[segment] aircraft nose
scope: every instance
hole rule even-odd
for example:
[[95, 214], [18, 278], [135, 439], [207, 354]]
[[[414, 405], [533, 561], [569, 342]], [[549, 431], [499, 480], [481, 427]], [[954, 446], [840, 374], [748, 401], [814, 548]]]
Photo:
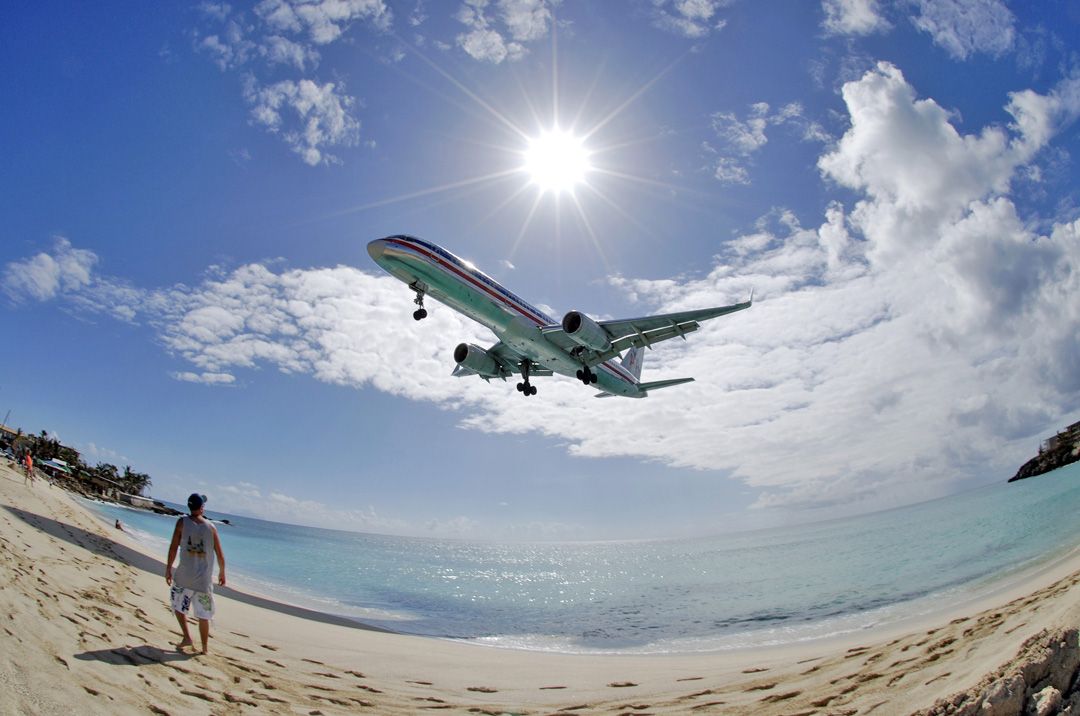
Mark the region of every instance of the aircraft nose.
[[386, 251], [386, 247], [387, 243], [385, 239], [377, 239], [370, 242], [367, 247], [368, 253], [374, 261], [379, 262], [382, 258]]

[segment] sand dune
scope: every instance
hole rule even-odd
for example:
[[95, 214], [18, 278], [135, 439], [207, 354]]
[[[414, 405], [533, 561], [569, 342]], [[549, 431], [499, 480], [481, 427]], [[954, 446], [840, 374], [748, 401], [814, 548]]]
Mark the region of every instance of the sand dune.
[[1075, 627], [1080, 625], [1080, 557], [1074, 556], [1028, 579], [1023, 587], [923, 621], [847, 638], [788, 647], [703, 655], [651, 656], [575, 656], [511, 651], [387, 633], [231, 589], [221, 590], [209, 656], [176, 652], [177, 628], [166, 601], [162, 559], [146, 553], [126, 535], [107, 528], [61, 490], [40, 481], [28, 489], [17, 472], [0, 465], [0, 712], [7, 714], [138, 713], [415, 714], [429, 711], [484, 714], [518, 713], [607, 714], [627, 713], [892, 714], [936, 708], [940, 714], [980, 708], [987, 697], [999, 698], [1011, 676], [1036, 673], [1031, 659], [1066, 661], [1078, 652]]

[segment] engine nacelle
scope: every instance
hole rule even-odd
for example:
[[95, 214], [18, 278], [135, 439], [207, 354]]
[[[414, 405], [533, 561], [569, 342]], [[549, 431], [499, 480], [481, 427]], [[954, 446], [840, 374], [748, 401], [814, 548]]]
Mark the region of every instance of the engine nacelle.
[[601, 352], [611, 348], [611, 338], [601, 326], [584, 314], [577, 311], [569, 311], [562, 320], [562, 327], [566, 335], [580, 345]]
[[494, 378], [501, 377], [503, 372], [499, 363], [484, 349], [472, 344], [460, 343], [454, 351], [454, 359], [458, 365], [475, 373], [487, 378]]

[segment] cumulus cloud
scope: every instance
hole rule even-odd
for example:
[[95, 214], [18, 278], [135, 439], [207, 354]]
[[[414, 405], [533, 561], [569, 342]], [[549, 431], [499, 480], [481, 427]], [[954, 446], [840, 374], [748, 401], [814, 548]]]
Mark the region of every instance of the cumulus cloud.
[[92, 270], [98, 259], [91, 251], [73, 248], [67, 238], [56, 237], [52, 253], [40, 253], [28, 259], [7, 264], [0, 280], [5, 293], [12, 301], [19, 302], [27, 300], [49, 300], [62, 293], [74, 293], [90, 284]]
[[[759, 508], [859, 510], [948, 494], [961, 480], [1008, 474], [1035, 441], [1080, 401], [1080, 219], [1041, 221], [1021, 218], [1010, 196], [1012, 180], [1078, 115], [1076, 79], [1066, 78], [1046, 94], [1023, 91], [1002, 99], [1013, 122], [964, 134], [934, 100], [920, 97], [897, 68], [883, 62], [843, 88], [850, 126], [818, 162], [823, 177], [854, 199], [829, 202], [823, 216], [806, 224], [788, 209], [773, 210], [742, 236], [717, 246], [715, 263], [706, 275], [688, 280], [611, 279], [636, 314], [727, 304], [757, 291], [753, 309], [707, 323], [688, 340], [664, 342], [647, 355], [647, 379], [695, 376], [697, 383], [637, 401], [593, 400], [572, 379], [543, 381], [540, 399], [525, 401], [504, 383], [452, 378], [452, 349], [459, 340], [487, 346], [495, 340], [486, 330], [449, 309], [433, 306], [427, 322], [409, 321], [412, 295], [398, 280], [346, 267], [277, 270], [260, 262], [213, 272], [197, 285], [138, 291], [94, 272], [97, 257], [60, 242], [45, 258], [14, 262], [3, 271], [8, 278], [33, 265], [54, 266], [75, 253], [86, 271], [68, 282], [16, 284], [23, 300], [63, 297], [87, 308], [126, 299], [133, 316], [154, 328], [162, 345], [193, 368], [174, 377], [208, 383], [264, 366], [346, 387], [374, 389], [459, 410], [467, 429], [554, 436], [580, 457], [636, 457], [671, 465], [726, 472], [759, 491]], [[752, 128], [737, 134], [746, 150], [761, 146]]]
[[250, 76], [245, 84], [245, 98], [252, 108], [251, 115], [254, 122], [283, 137], [292, 150], [301, 156], [304, 162], [312, 166], [339, 161], [336, 156], [326, 151], [327, 147], [357, 145], [359, 138], [360, 123], [350, 114], [355, 99], [344, 93], [339, 86], [331, 82], [320, 85], [310, 80], [292, 81], [288, 79], [260, 88]]
[[819, 126], [804, 119], [802, 106], [798, 102], [789, 103], [774, 113], [768, 103], [760, 102], [752, 105], [746, 116], [742, 118], [732, 112], [714, 112], [709, 120], [715, 135], [714, 142], [706, 142], [702, 147], [710, 157], [710, 166], [716, 179], [725, 184], [750, 184], [748, 164], [751, 156], [765, 146], [768, 141], [766, 130], [770, 127], [783, 126], [800, 127], [804, 138], [821, 141], [824, 136]]
[[392, 13], [381, 0], [263, 0], [255, 7], [255, 13], [273, 30], [283, 33], [297, 33], [305, 35], [315, 44], [324, 45], [334, 42], [347, 30], [350, 24], [358, 20], [368, 21], [377, 28], [383, 30], [389, 29], [392, 22]]
[[506, 60], [520, 60], [527, 52], [525, 44], [546, 37], [553, 19], [549, 4], [544, 0], [498, 0], [494, 4], [487, 0], [468, 0], [457, 10], [456, 19], [467, 27], [467, 31], [459, 34], [456, 39], [458, 45], [471, 57], [478, 60], [499, 64]]
[[836, 35], [867, 35], [888, 30], [891, 26], [881, 13], [878, 0], [823, 0], [822, 7], [825, 15], [822, 25], [826, 33]]
[[393, 15], [382, 0], [261, 0], [251, 13], [236, 11], [225, 3], [204, 3], [199, 7], [211, 29], [195, 33], [195, 50], [209, 57], [221, 70], [242, 72], [243, 99], [250, 105], [253, 123], [280, 137], [306, 163], [313, 166], [341, 161], [327, 148], [358, 145], [360, 122], [354, 115], [357, 100], [343, 92], [341, 81], [323, 82], [304, 76], [281, 79], [269, 79], [284, 70], [306, 74], [316, 69], [321, 59], [319, 48], [340, 40], [355, 22], [362, 22], [378, 31], [390, 30]]
[[718, 11], [730, 4], [730, 0], [652, 0], [652, 19], [654, 27], [691, 39], [700, 39], [708, 36], [711, 32], [721, 30], [727, 22], [716, 18]]
[[956, 59], [965, 60], [975, 53], [983, 53], [998, 57], [1013, 48], [1015, 40], [1014, 17], [1002, 0], [917, 0], [918, 13], [913, 19], [915, 26], [931, 36], [935, 44], [940, 46]]

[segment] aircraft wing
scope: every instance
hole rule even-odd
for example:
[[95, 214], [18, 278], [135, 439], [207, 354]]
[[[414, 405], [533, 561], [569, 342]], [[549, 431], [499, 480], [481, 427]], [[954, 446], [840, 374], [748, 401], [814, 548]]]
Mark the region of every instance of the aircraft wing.
[[752, 295], [747, 301], [727, 306], [702, 309], [628, 319], [600, 320], [598, 324], [610, 338], [611, 348], [605, 351], [597, 351], [581, 347], [564, 332], [560, 324], [543, 328], [542, 332], [549, 341], [569, 352], [577, 354], [586, 365], [593, 366], [615, 357], [630, 347], [649, 347], [654, 344], [677, 336], [685, 338], [686, 334], [697, 331], [701, 322], [749, 308], [752, 304]]

